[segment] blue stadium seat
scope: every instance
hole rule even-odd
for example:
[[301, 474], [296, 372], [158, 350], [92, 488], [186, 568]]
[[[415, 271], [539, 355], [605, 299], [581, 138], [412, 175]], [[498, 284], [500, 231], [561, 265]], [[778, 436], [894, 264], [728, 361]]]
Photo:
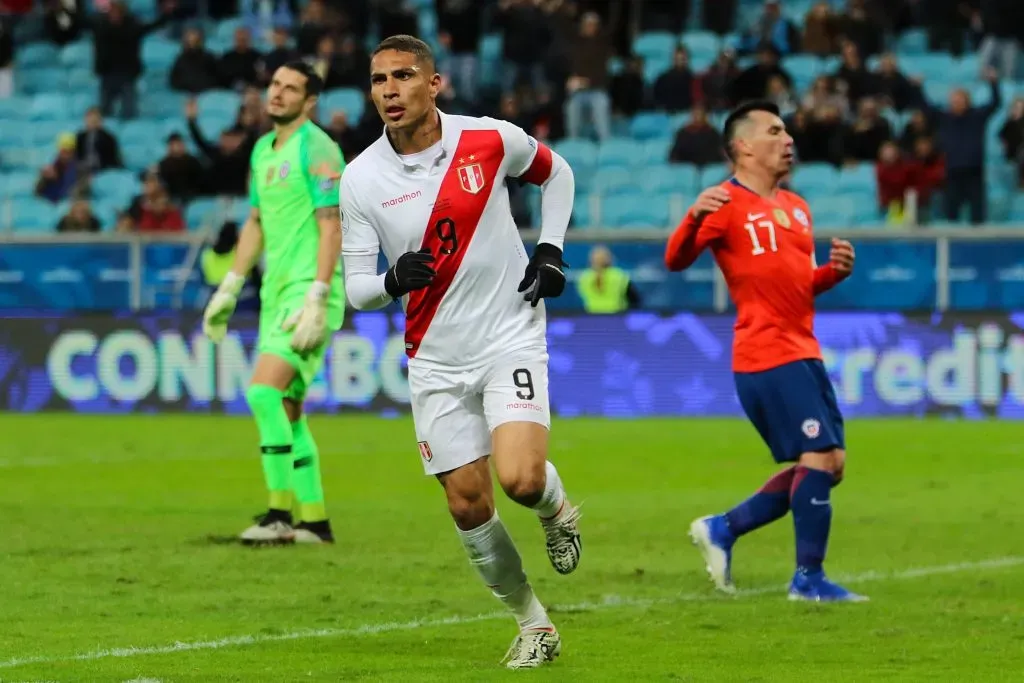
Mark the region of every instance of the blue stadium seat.
[[90, 69], [75, 68], [67, 71], [67, 86], [69, 93], [75, 94], [77, 93], [82, 94], [87, 93], [95, 96], [98, 87], [95, 74]]
[[93, 213], [99, 221], [103, 231], [111, 231], [116, 225], [118, 215], [127, 210], [128, 205], [122, 205], [119, 201], [108, 199], [100, 199], [91, 202], [91, 207]]
[[659, 112], [642, 112], [634, 116], [630, 123], [630, 137], [640, 140], [647, 140], [655, 138], [661, 138], [671, 134], [671, 119], [667, 114]]
[[700, 191], [713, 185], [719, 184], [730, 178], [730, 169], [727, 163], [720, 163], [718, 164], [710, 164], [703, 167], [700, 171], [700, 176], [698, 182]]
[[21, 172], [11, 172], [0, 177], [0, 194], [8, 198], [29, 198], [34, 196], [36, 183], [38, 178], [38, 173], [30, 171], [23, 171]]
[[32, 123], [8, 119], [0, 121], [0, 155], [0, 162], [5, 161], [5, 156], [9, 147], [16, 147], [23, 144], [31, 137]]
[[[176, 119], [182, 116], [187, 96], [182, 93], [165, 91], [148, 93], [140, 102], [140, 111], [141, 115], [148, 118], [167, 119]], [[185, 127], [183, 122], [180, 129], [184, 133]]]
[[947, 83], [953, 85], [958, 85], [956, 78], [958, 74], [957, 61], [947, 53], [925, 53], [920, 55], [902, 57], [899, 61], [900, 68], [907, 75], [913, 77], [920, 76], [927, 82]]
[[832, 165], [821, 163], [803, 163], [797, 165], [793, 174], [792, 185], [796, 192], [804, 194], [827, 194], [833, 192], [838, 185], [838, 172]]
[[34, 146], [44, 148], [55, 154], [57, 138], [63, 133], [76, 133], [82, 127], [79, 122], [72, 120], [63, 120], [61, 121], [37, 121], [33, 122], [28, 132], [28, 139]]
[[164, 154], [162, 147], [159, 143], [155, 142], [151, 144], [130, 144], [121, 146], [122, 160], [126, 169], [136, 173], [142, 172], [151, 166], [157, 164]]
[[33, 94], [56, 92], [66, 92], [68, 85], [67, 73], [63, 68], [39, 67], [38, 68], [24, 69], [20, 70], [16, 82], [20, 91], [26, 94]]
[[563, 157], [574, 170], [580, 167], [592, 167], [598, 164], [598, 147], [593, 141], [582, 139], [565, 139], [553, 145], [553, 150]]
[[643, 181], [644, 188], [649, 190], [651, 194], [664, 193], [668, 194], [677, 193], [689, 196], [696, 194], [699, 175], [698, 167], [690, 164], [666, 164], [659, 166], [651, 167], [645, 171], [645, 177]]
[[[852, 201], [851, 227], [873, 227], [881, 219], [878, 196], [877, 192], [845, 192], [838, 196]], [[815, 206], [812, 206], [812, 213]]]
[[806, 82], [808, 83], [812, 81], [823, 72], [823, 62], [818, 56], [798, 54], [785, 57], [782, 61], [782, 66], [790, 75], [794, 80], [801, 83]]
[[14, 95], [8, 98], [0, 99], [0, 119], [15, 120], [26, 119], [32, 102], [32, 97]]
[[604, 197], [601, 203], [601, 226], [609, 228], [664, 228], [669, 224], [670, 216], [670, 198], [665, 195], [628, 194]]
[[210, 38], [228, 41], [233, 42], [234, 33], [236, 29], [245, 27], [245, 23], [243, 19], [239, 17], [231, 17], [219, 21], [216, 25], [216, 29], [210, 34]]
[[44, 200], [36, 198], [24, 198], [16, 200], [11, 203], [11, 212], [12, 228], [17, 232], [55, 232], [56, 226], [62, 216], [55, 206]]
[[905, 31], [899, 37], [897, 43], [897, 50], [900, 55], [916, 55], [926, 52], [928, 48], [927, 41], [927, 33], [922, 29], [911, 29]]
[[1024, 224], [1024, 193], [1020, 193], [1015, 196], [1010, 206], [1009, 221], [1015, 223]]
[[854, 201], [848, 197], [836, 196], [824, 196], [817, 198], [812, 209], [812, 219], [816, 228], [850, 228], [855, 212]]
[[237, 117], [238, 111], [241, 104], [241, 97], [236, 92], [228, 90], [212, 90], [200, 94], [197, 99], [197, 102], [200, 112], [214, 112], [231, 116], [232, 118]]
[[327, 91], [321, 96], [319, 105], [321, 117], [328, 121], [330, 116], [334, 111], [341, 110], [345, 112], [349, 121], [353, 124], [359, 120], [363, 113], [365, 106], [365, 97], [362, 91], [354, 88], [345, 88]]
[[601, 143], [598, 152], [598, 164], [603, 167], [622, 167], [637, 166], [643, 163], [638, 145], [634, 140], [627, 138], [612, 138]]
[[95, 198], [116, 201], [127, 206], [131, 199], [141, 191], [141, 184], [137, 174], [129, 170], [121, 169], [112, 169], [100, 173], [93, 176], [91, 182], [92, 193]]
[[952, 84], [944, 82], [931, 80], [923, 82], [923, 90], [926, 100], [935, 105], [945, 106], [950, 94], [954, 88]]
[[142, 59], [145, 69], [151, 71], [166, 71], [171, 68], [181, 49], [179, 44], [156, 33], [145, 39], [142, 46]]
[[681, 41], [691, 54], [691, 60], [699, 58], [706, 59], [709, 54], [712, 60], [716, 57], [722, 46], [722, 41], [718, 35], [709, 31], [689, 31], [682, 34]]
[[93, 61], [94, 51], [91, 39], [82, 39], [64, 46], [60, 51], [59, 60], [61, 65], [70, 68], [82, 68], [91, 69], [93, 66]]
[[59, 63], [59, 52], [55, 46], [49, 43], [43, 42], [36, 42], [19, 46], [16, 52], [16, 62], [19, 70], [27, 67], [49, 67]]
[[0, 153], [0, 160], [5, 169], [12, 170], [37, 172], [40, 167], [51, 161], [54, 155], [51, 149], [41, 150], [28, 146], [6, 147]]
[[577, 194], [573, 206], [571, 223], [574, 228], [583, 229], [592, 227], [592, 206], [594, 202], [590, 195]]
[[645, 61], [658, 60], [670, 60], [673, 52], [679, 41], [675, 35], [669, 32], [659, 32], [643, 32], [633, 42], [633, 53], [644, 58]]
[[660, 165], [668, 162], [669, 156], [673, 143], [673, 138], [669, 136], [648, 140], [642, 144], [641, 152], [644, 165]]
[[639, 191], [642, 186], [643, 180], [637, 172], [625, 167], [617, 167], [599, 166], [593, 175], [592, 190], [603, 195], [614, 195]]
[[185, 212], [186, 223], [189, 230], [197, 230], [207, 228], [221, 221], [221, 209], [219, 200], [211, 198], [198, 198], [191, 201]]
[[155, 142], [163, 142], [168, 125], [166, 122], [154, 120], [138, 119], [127, 121], [120, 125], [117, 134], [121, 146], [134, 145], [149, 145]]
[[644, 79], [646, 83], [652, 84], [656, 81], [658, 77], [671, 68], [672, 63], [670, 58], [651, 58], [645, 62], [643, 67]]
[[874, 166], [869, 163], [861, 163], [856, 166], [843, 168], [840, 172], [835, 190], [838, 194], [849, 193], [853, 194], [864, 193], [877, 194], [877, 178]]
[[66, 95], [58, 93], [42, 93], [33, 97], [28, 113], [28, 117], [33, 120], [64, 120], [73, 109], [71, 99]]
[[503, 48], [503, 39], [501, 33], [491, 33], [483, 36], [480, 42], [480, 56], [483, 61], [488, 62], [497, 62], [501, 60]]

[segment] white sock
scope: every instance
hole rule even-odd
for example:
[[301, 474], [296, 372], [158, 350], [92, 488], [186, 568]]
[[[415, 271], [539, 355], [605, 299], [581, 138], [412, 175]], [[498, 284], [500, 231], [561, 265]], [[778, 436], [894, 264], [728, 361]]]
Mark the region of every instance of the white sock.
[[470, 562], [474, 566], [494, 595], [512, 611], [521, 629], [540, 628], [551, 628], [552, 624], [544, 608], [534, 594], [523, 570], [521, 557], [496, 511], [491, 519], [479, 527], [467, 531], [457, 530], [466, 549]]
[[556, 517], [562, 510], [566, 498], [562, 482], [554, 465], [548, 460], [545, 467], [546, 477], [544, 490], [541, 499], [533, 508], [542, 519], [550, 519]]

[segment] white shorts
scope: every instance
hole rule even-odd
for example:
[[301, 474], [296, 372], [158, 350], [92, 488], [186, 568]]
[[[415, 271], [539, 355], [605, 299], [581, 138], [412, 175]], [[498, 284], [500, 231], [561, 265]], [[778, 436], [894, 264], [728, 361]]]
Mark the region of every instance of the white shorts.
[[490, 364], [470, 369], [427, 367], [413, 363], [409, 364], [409, 385], [412, 410], [420, 455], [426, 474], [434, 475], [454, 470], [491, 453], [491, 431], [500, 425], [510, 422], [534, 422], [550, 428], [550, 411], [548, 389], [548, 356], [545, 348], [522, 350], [495, 360]]

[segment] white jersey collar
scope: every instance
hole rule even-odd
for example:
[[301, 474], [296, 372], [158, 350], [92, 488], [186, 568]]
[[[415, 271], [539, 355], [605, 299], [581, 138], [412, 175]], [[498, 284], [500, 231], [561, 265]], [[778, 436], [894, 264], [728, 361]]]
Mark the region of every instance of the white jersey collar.
[[[435, 166], [447, 157], [453, 141], [457, 141], [458, 135], [453, 118], [437, 108], [437, 112], [442, 130], [441, 144], [436, 155], [430, 162]], [[385, 125], [383, 135], [386, 148], [385, 153], [396, 165], [406, 171], [412, 171], [424, 167], [421, 158], [411, 164], [409, 159], [405, 158], [395, 150], [387, 136], [387, 128]], [[415, 157], [418, 155], [406, 155], [410, 157]]]

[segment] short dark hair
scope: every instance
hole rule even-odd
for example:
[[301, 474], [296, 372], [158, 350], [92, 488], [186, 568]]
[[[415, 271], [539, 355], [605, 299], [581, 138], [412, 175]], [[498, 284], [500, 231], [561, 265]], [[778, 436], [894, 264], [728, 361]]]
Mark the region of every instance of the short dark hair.
[[324, 90], [324, 83], [323, 79], [310, 63], [302, 60], [293, 60], [285, 63], [281, 68], [285, 68], [296, 72], [306, 77], [305, 91], [307, 97], [319, 96]]
[[388, 37], [381, 41], [371, 54], [371, 58], [381, 52], [388, 50], [413, 54], [419, 62], [429, 65], [431, 73], [435, 68], [435, 60], [433, 52], [427, 43], [411, 35], [400, 34]]
[[737, 127], [747, 119], [752, 112], [761, 111], [780, 117], [780, 110], [777, 105], [770, 101], [764, 100], [756, 100], [743, 103], [732, 111], [728, 116], [723, 127], [723, 143], [727, 157], [731, 160], [735, 161], [732, 145]]

